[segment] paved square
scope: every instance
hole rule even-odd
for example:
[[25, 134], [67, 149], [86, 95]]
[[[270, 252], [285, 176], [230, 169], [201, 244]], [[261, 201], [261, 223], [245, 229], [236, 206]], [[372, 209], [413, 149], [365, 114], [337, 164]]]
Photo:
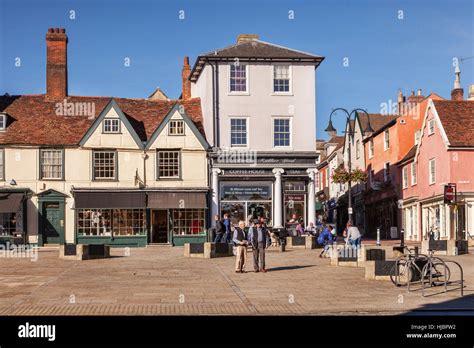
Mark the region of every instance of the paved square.
[[59, 260], [57, 250], [41, 250], [37, 262], [26, 259], [0, 259], [2, 271], [0, 278], [0, 315], [161, 315], [220, 314], [227, 315], [336, 314], [398, 314], [416, 310], [431, 311], [460, 309], [466, 314], [474, 314], [474, 255], [464, 255], [454, 258], [464, 266], [466, 285], [464, 298], [460, 299], [458, 291], [422, 299], [420, 291], [408, 293], [404, 288], [397, 288], [388, 281], [364, 280], [364, 268], [333, 267], [329, 265], [329, 259], [318, 259], [319, 250], [293, 250], [281, 253], [276, 250], [267, 250], [267, 273], [253, 273], [250, 251], [248, 255], [247, 274], [234, 273], [234, 258], [202, 259], [184, 258], [182, 247], [149, 247], [130, 249], [130, 256], [125, 256], [126, 249], [112, 249], [113, 258], [98, 260], [79, 261]]

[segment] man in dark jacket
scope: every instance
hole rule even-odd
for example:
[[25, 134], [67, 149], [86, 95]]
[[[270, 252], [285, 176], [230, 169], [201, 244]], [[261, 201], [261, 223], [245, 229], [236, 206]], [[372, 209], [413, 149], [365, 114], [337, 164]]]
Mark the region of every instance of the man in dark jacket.
[[267, 230], [263, 228], [260, 220], [257, 220], [254, 226], [250, 228], [248, 236], [248, 240], [249, 240], [252, 246], [253, 251], [254, 267], [255, 272], [267, 272], [265, 268], [265, 251], [267, 244]]
[[215, 243], [219, 243], [222, 242], [223, 236], [224, 234], [226, 229], [224, 224], [222, 220], [221, 222], [219, 215], [215, 215], [215, 220], [216, 236], [214, 240]]

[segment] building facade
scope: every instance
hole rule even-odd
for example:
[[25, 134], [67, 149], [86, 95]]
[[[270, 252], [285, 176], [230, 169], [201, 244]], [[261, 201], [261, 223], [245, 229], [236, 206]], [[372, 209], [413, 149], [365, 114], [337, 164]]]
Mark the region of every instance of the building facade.
[[190, 74], [191, 96], [201, 98], [205, 132], [212, 149], [210, 153], [210, 180], [212, 192], [211, 210], [213, 215], [230, 214], [233, 223], [264, 216], [269, 224], [275, 227], [282, 227], [302, 218], [306, 223], [315, 221], [315, 185], [317, 154], [314, 149], [316, 122], [316, 83], [315, 70], [325, 58], [261, 41], [256, 35], [240, 35], [236, 44], [198, 56]]
[[152, 100], [103, 97], [69, 96], [67, 88], [67, 36], [64, 29], [50, 29], [46, 35], [47, 55], [47, 93], [43, 95], [13, 96], [0, 96], [0, 163], [3, 186], [0, 190], [1, 225], [4, 239], [22, 237], [27, 242], [40, 245], [75, 243], [107, 244], [115, 246], [142, 246], [152, 243], [180, 245], [187, 241], [201, 241], [206, 239], [208, 179], [207, 154], [208, 145], [205, 139], [200, 99], [196, 98], [176, 100], [156, 99]]

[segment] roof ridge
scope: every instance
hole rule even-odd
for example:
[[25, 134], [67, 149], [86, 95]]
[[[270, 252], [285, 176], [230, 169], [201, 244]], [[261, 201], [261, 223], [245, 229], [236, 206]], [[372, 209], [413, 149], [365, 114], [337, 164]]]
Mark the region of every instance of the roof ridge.
[[314, 57], [323, 58], [323, 56], [317, 55], [307, 52], [295, 49], [290, 48], [283, 46], [275, 44], [260, 40], [253, 40], [279, 48], [284, 49], [291, 51], [297, 52], [303, 54], [309, 55]]

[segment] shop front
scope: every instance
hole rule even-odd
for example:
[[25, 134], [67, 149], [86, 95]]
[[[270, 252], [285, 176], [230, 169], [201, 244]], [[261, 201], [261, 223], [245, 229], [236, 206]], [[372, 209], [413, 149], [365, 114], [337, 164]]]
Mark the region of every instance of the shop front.
[[27, 189], [5, 189], [0, 191], [0, 244], [13, 243], [22, 243], [27, 240], [26, 231], [26, 202], [28, 198], [29, 190]]

